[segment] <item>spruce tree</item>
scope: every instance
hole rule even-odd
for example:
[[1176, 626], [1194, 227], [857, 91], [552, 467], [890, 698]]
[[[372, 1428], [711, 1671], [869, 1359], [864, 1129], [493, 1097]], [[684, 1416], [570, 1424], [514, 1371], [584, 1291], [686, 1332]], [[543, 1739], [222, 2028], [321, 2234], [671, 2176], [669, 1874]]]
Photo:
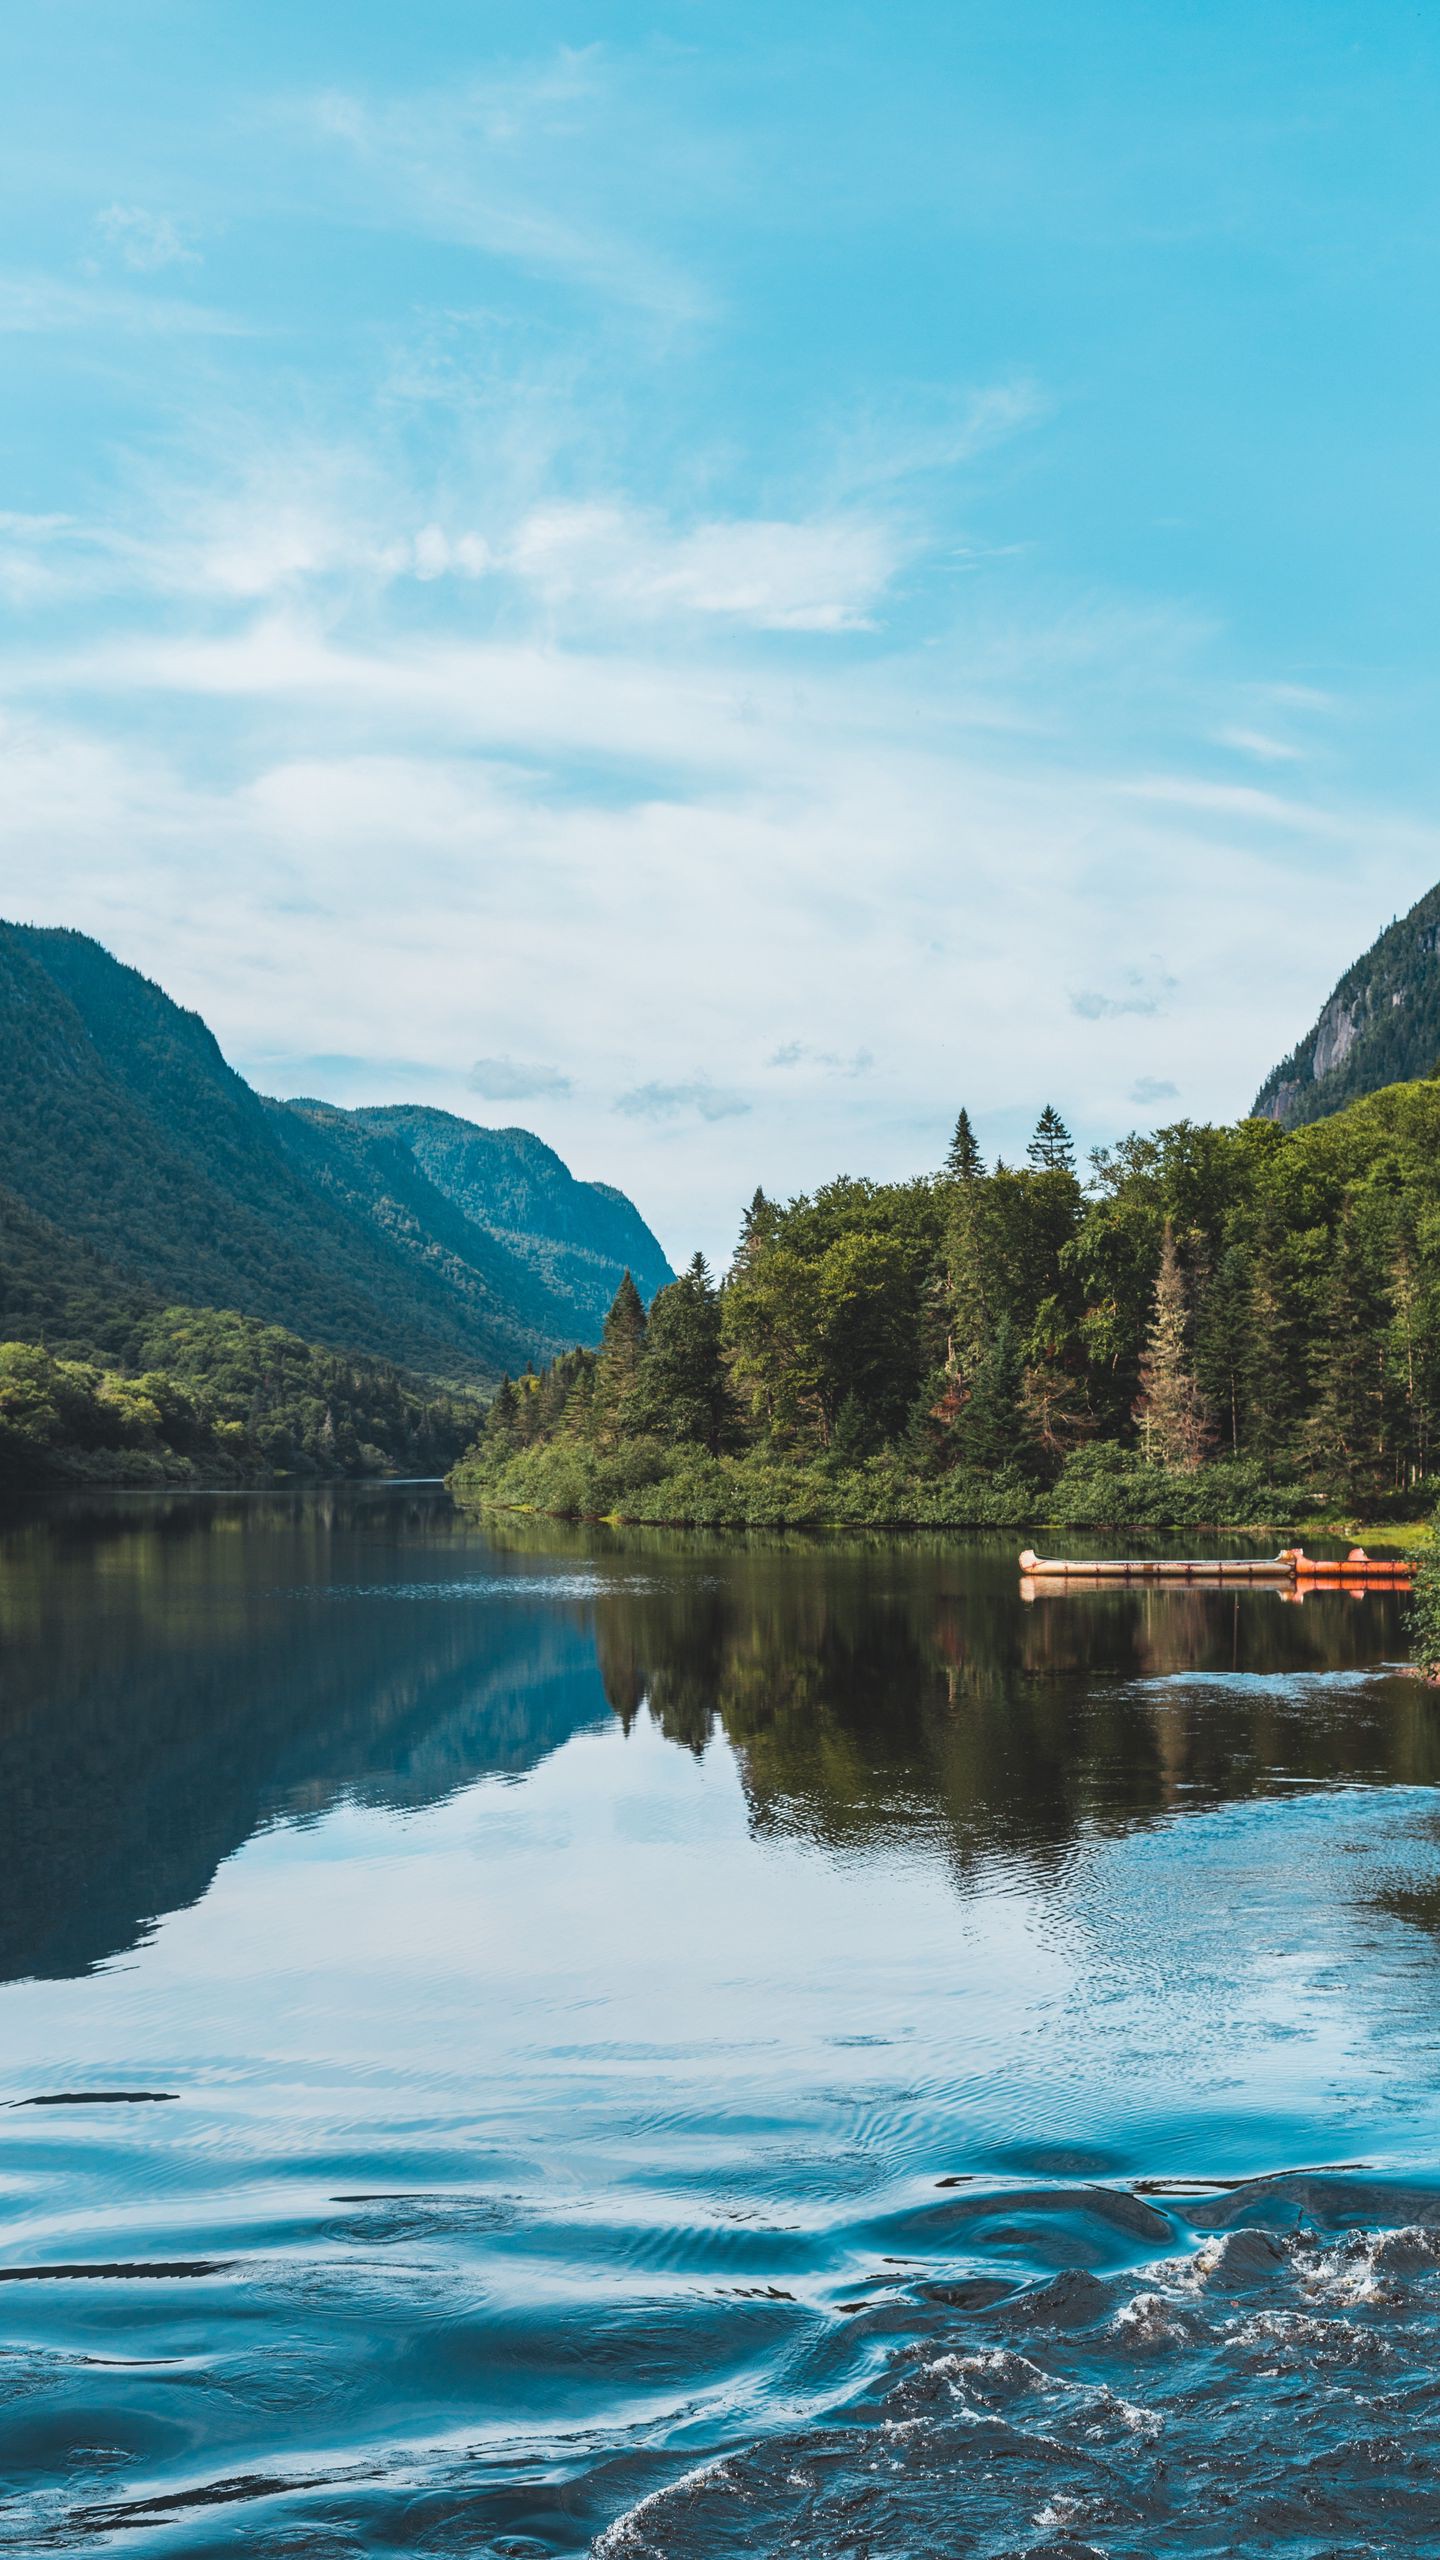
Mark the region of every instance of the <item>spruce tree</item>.
[[742, 1219], [741, 1230], [734, 1257], [734, 1267], [738, 1270], [747, 1269], [756, 1261], [780, 1223], [782, 1212], [769, 1200], [762, 1187], [758, 1185]]
[[967, 1183], [972, 1182], [984, 1175], [984, 1162], [967, 1110], [962, 1108], [958, 1115], [950, 1147], [946, 1158], [945, 1171], [951, 1179]]
[[1311, 1395], [1303, 1433], [1306, 1454], [1322, 1469], [1330, 1485], [1353, 1491], [1376, 1488], [1385, 1467], [1385, 1335], [1369, 1290], [1361, 1252], [1349, 1218], [1342, 1218], [1320, 1300], [1320, 1320], [1312, 1351]]
[[965, 1401], [957, 1419], [956, 1438], [963, 1461], [988, 1471], [1019, 1462], [1026, 1453], [1029, 1435], [1019, 1410], [1024, 1366], [1020, 1339], [1009, 1313], [1002, 1311], [988, 1341], [977, 1351], [965, 1388]]
[[1217, 1265], [1200, 1292], [1192, 1329], [1196, 1377], [1208, 1407], [1219, 1416], [1221, 1433], [1231, 1455], [1238, 1455], [1247, 1437], [1249, 1420], [1248, 1395], [1250, 1380], [1263, 1368], [1264, 1346], [1252, 1340], [1255, 1303], [1255, 1256], [1246, 1243], [1227, 1243]]
[[485, 1439], [490, 1446], [507, 1451], [513, 1450], [518, 1440], [518, 1398], [514, 1382], [507, 1371], [503, 1377], [486, 1416]]
[[647, 1323], [645, 1308], [631, 1273], [627, 1267], [605, 1319], [596, 1369], [592, 1412], [597, 1436], [604, 1442], [619, 1436], [628, 1425], [628, 1406], [639, 1381], [646, 1343]]
[[1073, 1140], [1063, 1120], [1053, 1106], [1047, 1103], [1040, 1115], [1027, 1149], [1028, 1161], [1039, 1171], [1064, 1171], [1073, 1173], [1075, 1162]]
[[1135, 1409], [1144, 1455], [1151, 1463], [1193, 1470], [1199, 1466], [1212, 1442], [1213, 1430], [1190, 1363], [1185, 1282], [1169, 1219], [1165, 1220], [1152, 1318], [1140, 1367], [1141, 1393]]
[[719, 1298], [703, 1255], [697, 1252], [684, 1274], [657, 1294], [649, 1313], [643, 1364], [628, 1407], [632, 1427], [674, 1442], [696, 1444], [716, 1454], [733, 1440], [735, 1417], [723, 1349]]

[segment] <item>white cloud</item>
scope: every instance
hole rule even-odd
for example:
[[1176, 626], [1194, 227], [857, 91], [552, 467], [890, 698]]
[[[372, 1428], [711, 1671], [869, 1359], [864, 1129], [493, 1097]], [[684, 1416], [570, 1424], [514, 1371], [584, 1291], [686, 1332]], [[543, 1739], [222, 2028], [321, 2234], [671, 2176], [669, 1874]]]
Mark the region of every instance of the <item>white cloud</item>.
[[117, 203], [104, 208], [96, 217], [96, 228], [105, 246], [129, 269], [142, 273], [154, 272], [171, 266], [200, 264], [199, 253], [187, 244], [171, 216]]
[[[375, 99], [339, 89], [289, 103], [282, 120], [350, 165], [356, 217], [389, 230], [408, 229], [539, 274], [553, 273], [666, 321], [694, 322], [709, 306], [694, 276], [648, 242], [666, 227], [656, 221], [653, 193], [666, 177], [666, 131], [598, 47], [580, 51], [563, 49], [539, 64], [449, 88]], [[618, 211], [648, 163], [652, 200], [638, 205], [633, 225]], [[686, 204], [683, 165], [670, 176], [678, 209]], [[694, 192], [703, 156], [697, 152], [687, 173]]]
[[31, 335], [112, 331], [160, 337], [189, 336], [226, 338], [250, 335], [247, 324], [230, 313], [193, 301], [124, 286], [79, 285], [59, 276], [15, 273], [0, 276], [0, 334]]
[[1230, 725], [1216, 732], [1218, 743], [1262, 762], [1294, 762], [1302, 760], [1302, 750], [1291, 744], [1260, 731], [1240, 725]]
[[1179, 983], [1176, 978], [1156, 966], [1145, 972], [1132, 967], [1123, 973], [1118, 994], [1090, 987], [1070, 992], [1069, 1004], [1072, 1014], [1086, 1021], [1131, 1017], [1153, 1016], [1167, 1009]]
[[637, 1120], [667, 1121], [690, 1116], [712, 1123], [745, 1115], [753, 1108], [750, 1102], [735, 1092], [715, 1087], [703, 1076], [675, 1082], [652, 1081], [621, 1094], [613, 1105], [615, 1111]]
[[785, 1071], [804, 1068], [816, 1068], [824, 1073], [852, 1077], [867, 1075], [873, 1070], [875, 1062], [871, 1050], [861, 1047], [846, 1055], [791, 1039], [777, 1048], [766, 1062], [771, 1069]]
[[550, 603], [623, 610], [648, 618], [686, 611], [772, 629], [831, 632], [862, 627], [899, 562], [894, 532], [877, 522], [751, 520], [711, 521], [679, 534], [629, 508], [592, 504], [537, 509], [518, 525], [503, 551], [503, 565]]
[[[700, 716], [693, 672], [613, 667], [598, 712], [587, 666], [557, 670], [542, 724], [546, 768], [625, 704], [634, 753], [662, 760], [686, 720], [696, 756], [670, 790], [553, 789], [527, 764], [514, 706], [539, 693], [531, 663], [431, 649], [429, 687], [405, 659], [372, 661], [350, 690], [293, 699], [280, 665], [261, 726], [218, 696], [239, 769], [200, 785], [145, 735], [166, 735], [157, 694], [123, 746], [39, 714], [0, 727], [0, 912], [82, 925], [204, 1012], [236, 1059], [288, 1055], [299, 1018], [315, 1055], [393, 1057], [443, 1107], [475, 1114], [463, 1061], [476, 1055], [555, 1086], [513, 1100], [578, 1171], [623, 1184], [658, 1225], [672, 1257], [700, 1245], [722, 1258], [755, 1181], [780, 1194], [847, 1168], [891, 1175], [938, 1163], [962, 1099], [990, 1149], [1019, 1143], [1052, 1094], [1086, 1143], [1128, 1125], [1147, 1030], [1125, 1004], [1159, 995], [1150, 958], [1117, 971], [1117, 952], [1184, 952], [1183, 982], [1169, 994], [1157, 1081], [1177, 1082], [1196, 1113], [1236, 1113], [1376, 924], [1440, 873], [1440, 839], [1373, 808], [1329, 812], [1325, 836], [1246, 834], [1182, 803], [1139, 803], [1104, 769], [978, 758], [957, 734], [915, 747], [906, 674], [875, 686], [862, 724], [848, 683], [802, 705], [789, 679], [753, 680], [754, 717], [727, 730]], [[494, 680], [505, 752], [485, 754], [470, 734], [475, 692]], [[1120, 1008], [1076, 1026], [1066, 994], [1078, 982]], [[750, 1080], [732, 1062], [786, 1056], [799, 1045], [812, 1060]], [[880, 1063], [853, 1077], [817, 1062], [854, 1062], [860, 1033]], [[276, 721], [311, 743], [303, 756], [285, 752]], [[804, 1041], [793, 1032], [797, 986], [807, 991]], [[378, 1068], [361, 1098], [385, 1098]]]
[[999, 445], [1037, 425], [1050, 414], [1054, 403], [1046, 388], [1030, 376], [1020, 375], [981, 385], [898, 385], [888, 397], [872, 399], [863, 410], [835, 427], [827, 484], [850, 499], [927, 475], [958, 471]]
[[296, 443], [250, 452], [191, 484], [139, 479], [124, 523], [87, 523], [68, 516], [0, 515], [0, 559], [50, 560], [46, 574], [57, 587], [219, 597], [237, 604], [314, 597], [329, 618], [355, 596], [410, 584], [486, 590], [485, 615], [514, 603], [579, 637], [586, 629], [613, 641], [618, 625], [685, 621], [824, 635], [864, 628], [908, 550], [897, 529], [879, 518], [707, 519], [681, 525], [618, 500], [492, 509], [483, 526], [453, 501], [445, 517], [420, 515], [414, 497], [360, 451]]
[[476, 1059], [466, 1079], [468, 1091], [490, 1100], [522, 1100], [551, 1099], [568, 1095], [572, 1089], [572, 1078], [552, 1067], [538, 1063], [519, 1061], [507, 1056]]
[[1129, 796], [1240, 821], [1258, 821], [1267, 826], [1316, 835], [1344, 833], [1345, 820], [1334, 818], [1324, 807], [1243, 785], [1219, 784], [1203, 778], [1168, 773], [1129, 780], [1124, 787]]

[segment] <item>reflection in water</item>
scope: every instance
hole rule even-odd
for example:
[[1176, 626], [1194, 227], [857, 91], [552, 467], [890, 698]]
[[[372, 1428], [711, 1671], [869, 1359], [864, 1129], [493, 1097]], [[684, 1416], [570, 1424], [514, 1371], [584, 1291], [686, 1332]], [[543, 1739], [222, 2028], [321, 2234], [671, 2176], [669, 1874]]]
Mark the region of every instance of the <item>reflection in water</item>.
[[[1402, 1603], [1394, 1594], [1320, 1594], [1299, 1611], [1277, 1592], [1135, 1589], [1087, 1592], [1021, 1608], [1009, 1540], [842, 1546], [771, 1542], [719, 1558], [702, 1544], [675, 1539], [665, 1551], [666, 1572], [637, 1588], [602, 1589], [595, 1603], [598, 1651], [607, 1697], [628, 1728], [643, 1700], [666, 1738], [700, 1752], [718, 1722], [739, 1755], [757, 1825], [803, 1829], [830, 1844], [911, 1833], [918, 1818], [942, 1823], [958, 1865], [1064, 1848], [1086, 1822], [1117, 1823], [1240, 1797], [1281, 1784], [1376, 1778], [1428, 1786], [1440, 1775], [1440, 1724], [1429, 1696], [1411, 1679], [1376, 1680], [1373, 1667], [1402, 1648]], [[1333, 1676], [1348, 1670], [1365, 1675], [1347, 1690]]]
[[1397, 1598], [1131, 1588], [1021, 1606], [1012, 1540], [714, 1540], [466, 1522], [433, 1492], [355, 1489], [293, 1498], [121, 1498], [55, 1504], [0, 1520], [0, 2300], [0, 2549], [68, 2552], [113, 2538], [138, 2560], [230, 2553], [603, 2554], [647, 2560], [806, 2550], [910, 2560], [1360, 2548], [1428, 2552], [1440, 2539], [1440, 2475], [1413, 2427], [1440, 2387], [1440, 1991], [1436, 1700], [1382, 1666], [1402, 1648]]
[[1440, 1773], [1440, 1725], [1429, 1697], [1408, 1679], [1310, 1693], [1305, 1673], [1366, 1670], [1403, 1646], [1397, 1596], [1318, 1594], [1299, 1610], [1272, 1591], [1108, 1590], [1020, 1607], [1011, 1538], [720, 1542], [506, 1521], [480, 1537], [428, 1488], [406, 1496], [341, 1489], [303, 1497], [73, 1499], [0, 1529], [0, 1977], [74, 1974], [131, 1945], [155, 1916], [198, 1899], [223, 1859], [276, 1816], [319, 1815], [344, 1792], [395, 1805], [423, 1805], [490, 1773], [520, 1774], [611, 1707], [628, 1730], [643, 1706], [666, 1739], [699, 1754], [720, 1728], [737, 1753], [756, 1825], [857, 1845], [941, 1826], [956, 1866], [1063, 1849], [1084, 1822], [1126, 1822], [1295, 1782], [1371, 1778], [1430, 1785]]
[[517, 1593], [502, 1610], [486, 1606], [487, 1591], [454, 1584], [457, 1561], [474, 1578], [473, 1549], [433, 1490], [405, 1498], [338, 1489], [304, 1497], [75, 1499], [15, 1519], [0, 1540], [0, 1976], [70, 1976], [132, 1945], [155, 1916], [199, 1899], [223, 1860], [276, 1815], [315, 1817], [347, 1791], [397, 1806], [434, 1802], [485, 1773], [519, 1774], [605, 1712], [586, 1610], [509, 1574]]

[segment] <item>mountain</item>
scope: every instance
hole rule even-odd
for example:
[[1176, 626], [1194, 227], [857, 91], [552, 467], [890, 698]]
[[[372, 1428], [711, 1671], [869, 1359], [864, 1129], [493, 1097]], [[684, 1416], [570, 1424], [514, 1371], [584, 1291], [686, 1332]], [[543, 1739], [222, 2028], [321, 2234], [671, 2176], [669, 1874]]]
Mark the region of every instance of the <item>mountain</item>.
[[1291, 1127], [1323, 1118], [1365, 1094], [1396, 1083], [1431, 1077], [1440, 1059], [1440, 888], [1437, 884], [1402, 919], [1396, 920], [1340, 979], [1310, 1032], [1264, 1082], [1252, 1112]]
[[622, 1272], [627, 1266], [646, 1300], [674, 1276], [656, 1240], [627, 1196], [607, 1184], [577, 1180], [551, 1148], [521, 1128], [490, 1129], [438, 1109], [401, 1105], [358, 1110], [348, 1115], [375, 1136], [406, 1145], [427, 1179], [468, 1219], [480, 1225], [537, 1274], [543, 1285], [590, 1314], [588, 1339], [597, 1337]]
[[[0, 1312], [11, 1326], [28, 1305], [31, 1331], [47, 1338], [78, 1290], [98, 1308], [133, 1296], [229, 1309], [287, 1327], [312, 1342], [397, 1362], [432, 1376], [483, 1381], [578, 1341], [592, 1341], [627, 1258], [610, 1247], [627, 1238], [643, 1251], [649, 1289], [669, 1276], [662, 1252], [634, 1209], [606, 1187], [575, 1183], [551, 1152], [523, 1132], [469, 1131], [481, 1149], [458, 1190], [433, 1181], [407, 1127], [315, 1102], [268, 1102], [228, 1066], [205, 1022], [79, 932], [0, 924], [0, 1187]], [[443, 1114], [417, 1115], [446, 1124], [452, 1154], [469, 1125]]]

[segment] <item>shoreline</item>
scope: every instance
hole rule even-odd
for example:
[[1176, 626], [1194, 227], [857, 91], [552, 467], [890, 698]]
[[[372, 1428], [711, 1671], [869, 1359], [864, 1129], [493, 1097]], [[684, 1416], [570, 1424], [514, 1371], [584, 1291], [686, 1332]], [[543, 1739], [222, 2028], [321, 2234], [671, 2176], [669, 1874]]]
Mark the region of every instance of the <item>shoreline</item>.
[[1264, 1520], [1160, 1521], [1097, 1517], [1085, 1522], [1049, 1517], [1040, 1509], [1011, 1524], [982, 1519], [939, 1521], [906, 1515], [774, 1517], [766, 1520], [685, 1515], [647, 1516], [614, 1508], [604, 1511], [552, 1510], [536, 1504], [512, 1502], [487, 1492], [461, 1489], [448, 1477], [445, 1486], [459, 1507], [566, 1524], [724, 1533], [758, 1528], [825, 1531], [859, 1530], [892, 1534], [1021, 1534], [1027, 1521], [1041, 1528], [1170, 1536], [1193, 1530], [1196, 1535], [1349, 1539], [1392, 1550], [1430, 1547], [1434, 1535], [1428, 1522], [1370, 1523], [1352, 1516], [1290, 1515]]

